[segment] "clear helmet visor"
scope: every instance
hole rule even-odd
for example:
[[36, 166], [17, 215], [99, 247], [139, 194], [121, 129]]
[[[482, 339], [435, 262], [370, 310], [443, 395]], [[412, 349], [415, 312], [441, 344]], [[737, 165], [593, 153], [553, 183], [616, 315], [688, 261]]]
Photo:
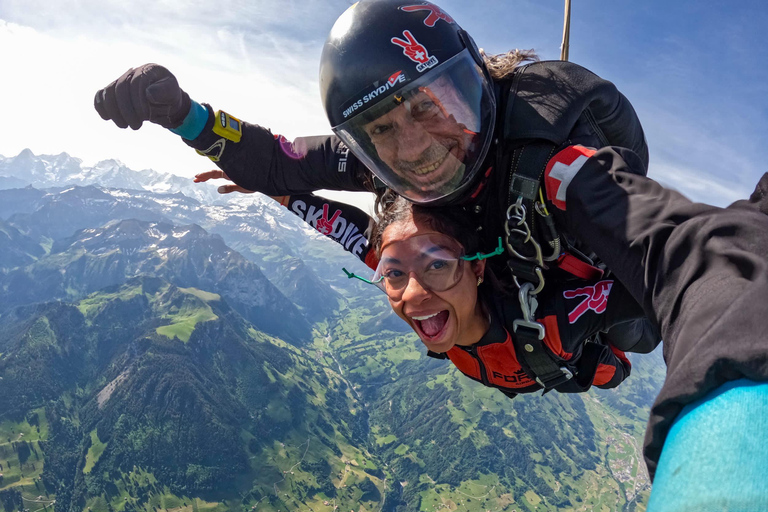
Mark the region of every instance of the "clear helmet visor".
[[335, 132], [364, 164], [388, 186], [407, 199], [422, 204], [440, 200], [464, 188], [475, 177], [490, 144], [495, 116], [495, 102], [493, 92], [479, 67], [466, 49], [425, 75], [334, 128]]

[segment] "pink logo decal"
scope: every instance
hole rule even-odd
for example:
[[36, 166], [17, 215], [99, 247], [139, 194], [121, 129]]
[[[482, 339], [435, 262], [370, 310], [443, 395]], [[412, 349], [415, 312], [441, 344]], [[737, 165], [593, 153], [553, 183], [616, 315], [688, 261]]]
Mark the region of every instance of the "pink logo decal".
[[438, 7], [433, 5], [410, 5], [406, 6], [401, 6], [400, 9], [407, 12], [424, 11], [429, 11], [429, 14], [424, 21], [424, 24], [429, 27], [434, 27], [438, 20], [443, 20], [449, 23], [454, 23], [454, 20]]
[[403, 53], [414, 62], [421, 63], [426, 63], [430, 57], [425, 47], [416, 41], [410, 31], [406, 30], [402, 34], [406, 37], [406, 40], [399, 39], [396, 37], [391, 38], [391, 42], [403, 48]]
[[306, 148], [302, 148], [287, 139], [283, 136], [278, 134], [274, 134], [274, 139], [279, 141], [280, 146], [283, 152], [289, 157], [293, 159], [300, 159], [304, 157], [306, 153]]
[[567, 299], [573, 299], [583, 295], [585, 298], [574, 310], [569, 313], [569, 323], [573, 324], [585, 313], [589, 310], [592, 310], [599, 314], [603, 313], [606, 308], [609, 294], [612, 287], [613, 281], [598, 281], [594, 286], [588, 286], [574, 290], [564, 291], [563, 296]]
[[334, 214], [332, 218], [328, 218], [329, 210], [329, 206], [327, 203], [323, 205], [323, 214], [321, 218], [317, 222], [317, 231], [324, 235], [329, 235], [332, 233], [334, 224], [341, 214], [341, 210], [337, 210]]
[[411, 60], [417, 63], [416, 69], [420, 72], [432, 67], [438, 63], [438, 58], [430, 56], [426, 48], [416, 40], [410, 31], [406, 30], [403, 33], [405, 40], [394, 37], [391, 38], [391, 42], [403, 48], [403, 53]]

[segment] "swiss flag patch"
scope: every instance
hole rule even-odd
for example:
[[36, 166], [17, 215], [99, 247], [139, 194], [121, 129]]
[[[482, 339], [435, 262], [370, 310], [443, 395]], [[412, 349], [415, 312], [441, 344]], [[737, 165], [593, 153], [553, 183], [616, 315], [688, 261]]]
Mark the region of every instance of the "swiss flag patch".
[[578, 145], [574, 145], [566, 148], [557, 153], [549, 162], [545, 170], [545, 187], [547, 195], [547, 199], [556, 207], [562, 210], [566, 210], [566, 191], [572, 179], [581, 168], [588, 158], [595, 154], [596, 150]]

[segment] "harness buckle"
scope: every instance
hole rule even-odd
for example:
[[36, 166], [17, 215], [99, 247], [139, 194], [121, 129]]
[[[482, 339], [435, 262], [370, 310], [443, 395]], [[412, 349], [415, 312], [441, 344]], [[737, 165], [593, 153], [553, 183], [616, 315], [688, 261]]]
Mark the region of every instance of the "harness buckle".
[[[534, 288], [532, 283], [527, 282], [520, 286], [518, 297], [520, 304], [523, 318], [513, 320], [513, 332], [517, 333], [518, 328], [522, 327], [530, 329], [536, 332], [536, 336], [538, 340], [543, 340], [545, 335], [545, 327], [540, 323], [535, 321], [535, 314], [538, 304], [533, 292]], [[528, 352], [533, 352], [533, 347], [525, 347]]]
[[564, 383], [573, 378], [573, 374], [568, 368], [564, 367], [560, 367], [561, 372], [559, 375], [547, 376], [543, 379], [539, 376], [535, 377], [536, 382], [542, 386], [545, 390], [545, 392], [559, 385]]

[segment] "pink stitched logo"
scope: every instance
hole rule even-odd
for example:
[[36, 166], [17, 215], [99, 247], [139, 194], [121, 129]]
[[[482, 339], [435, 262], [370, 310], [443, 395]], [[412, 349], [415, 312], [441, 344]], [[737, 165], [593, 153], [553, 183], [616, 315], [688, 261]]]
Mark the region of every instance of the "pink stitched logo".
[[324, 235], [329, 235], [332, 233], [334, 224], [341, 214], [341, 210], [337, 210], [334, 214], [332, 218], [328, 218], [329, 210], [329, 206], [327, 203], [323, 205], [323, 214], [321, 218], [317, 222], [317, 231]]
[[423, 11], [430, 11], [424, 22], [424, 24], [429, 27], [434, 27], [438, 20], [443, 20], [449, 23], [454, 23], [454, 20], [438, 7], [433, 5], [410, 5], [406, 6], [401, 6], [400, 9], [407, 12]]
[[572, 299], [581, 296], [585, 296], [585, 298], [574, 310], [569, 313], [569, 323], [573, 324], [585, 313], [589, 310], [592, 310], [599, 314], [603, 313], [606, 308], [609, 294], [614, 281], [598, 281], [594, 286], [588, 286], [574, 290], [564, 291], [563, 296], [567, 299]]

